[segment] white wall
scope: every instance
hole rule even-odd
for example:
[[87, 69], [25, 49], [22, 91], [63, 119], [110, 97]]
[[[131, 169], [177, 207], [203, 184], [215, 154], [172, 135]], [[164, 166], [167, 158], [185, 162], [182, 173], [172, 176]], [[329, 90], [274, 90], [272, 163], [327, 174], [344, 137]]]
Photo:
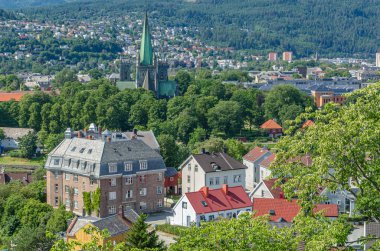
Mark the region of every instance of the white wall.
[[4, 139], [0, 141], [0, 145], [4, 147], [6, 149], [18, 149], [19, 147], [19, 142], [15, 141], [17, 140], [7, 138], [5, 139]]
[[[205, 186], [205, 173], [203, 170], [195, 160], [192, 156], [181, 165], [182, 175], [182, 194], [184, 194], [187, 192], [191, 192], [198, 191], [201, 187]], [[190, 175], [190, 182], [188, 182], [187, 176]], [[190, 169], [189, 171], [188, 164], [190, 164]], [[197, 167], [197, 172], [196, 170]]]
[[[170, 224], [174, 225], [178, 225], [187, 226], [187, 216], [190, 216], [190, 221], [192, 222], [196, 222], [196, 220], [197, 216], [195, 211], [189, 202], [188, 198], [185, 195], [181, 197], [181, 198], [178, 202], [174, 207], [173, 210], [174, 214], [173, 217], [170, 217]], [[183, 208], [182, 207], [182, 202], [186, 202], [187, 204], [187, 209]]]
[[266, 167], [260, 166], [260, 182], [267, 179], [271, 174], [271, 170], [267, 169]]
[[[228, 180], [227, 185], [231, 187], [240, 186], [244, 187], [245, 189], [246, 176], [245, 178], [246, 173], [246, 169], [239, 169], [235, 170], [223, 171], [219, 171], [208, 173], [206, 173], [206, 184], [210, 189], [214, 189], [221, 188], [224, 183], [224, 176], [228, 176]], [[241, 177], [241, 181], [236, 183], [234, 183], [234, 176], [236, 175], [240, 175]], [[219, 176], [219, 182], [220, 182], [217, 186], [215, 183], [215, 178]], [[210, 185], [209, 182], [210, 178], [213, 178], [214, 182], [214, 185]]]
[[254, 164], [251, 162], [244, 159], [243, 160], [243, 164], [248, 167], [245, 171], [246, 171], [245, 188], [250, 191], [252, 191], [253, 190], [255, 186], [254, 179]]
[[271, 193], [265, 184], [266, 183], [260, 182], [250, 195], [250, 198], [269, 198], [273, 199], [273, 197]]

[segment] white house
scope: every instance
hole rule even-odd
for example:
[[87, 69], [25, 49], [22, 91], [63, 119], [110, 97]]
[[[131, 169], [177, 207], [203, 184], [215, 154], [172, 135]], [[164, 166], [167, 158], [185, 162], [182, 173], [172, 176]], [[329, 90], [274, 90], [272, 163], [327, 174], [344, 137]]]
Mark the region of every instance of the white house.
[[255, 147], [243, 157], [243, 164], [247, 167], [246, 172], [246, 177], [245, 188], [251, 192], [260, 181], [260, 168], [259, 164], [270, 156], [272, 153], [266, 148]]
[[269, 180], [265, 180], [261, 181], [249, 195], [250, 199], [257, 198], [264, 198], [279, 199], [284, 198], [284, 193], [281, 187], [277, 185], [275, 188], [275, 183], [278, 179], [267, 179]]
[[0, 146], [5, 149], [10, 150], [18, 149], [19, 147], [19, 141], [22, 137], [26, 136], [29, 132], [33, 132], [33, 129], [27, 128], [18, 128], [4, 127], [0, 127], [1, 131], [2, 129], [6, 137], [4, 139], [0, 141]]
[[[333, 191], [326, 188], [325, 189], [324, 188], [320, 194], [320, 195], [326, 197], [325, 204], [336, 204], [338, 205], [339, 213], [348, 213], [350, 217], [354, 215], [355, 204], [356, 200], [355, 196], [353, 194], [346, 190], [340, 189]], [[352, 189], [355, 194], [358, 190], [358, 188], [352, 188]]]
[[189, 157], [182, 163], [180, 167], [182, 174], [182, 193], [198, 191], [201, 187], [207, 186], [212, 189], [219, 188], [224, 184], [225, 184], [231, 187], [238, 186], [242, 186], [245, 188], [245, 171], [247, 167], [224, 152], [218, 153], [208, 153], [203, 149], [201, 154], [194, 154]]
[[210, 189], [206, 186], [201, 188], [198, 192], [193, 192], [185, 193], [173, 208], [174, 213], [173, 217], [169, 217], [170, 224], [175, 225], [190, 226], [194, 224], [198, 227], [201, 223], [201, 221], [211, 221], [219, 217], [228, 218], [235, 218], [242, 212], [252, 212], [252, 203], [247, 194], [242, 186], [234, 187], [230, 187], [227, 185], [223, 185], [222, 188], [214, 189]]
[[267, 157], [266, 159], [259, 163], [259, 179], [258, 177], [259, 182], [264, 181], [262, 180], [268, 179], [272, 172], [270, 169], [271, 162], [272, 163], [275, 159], [276, 155], [272, 153], [272, 154]]

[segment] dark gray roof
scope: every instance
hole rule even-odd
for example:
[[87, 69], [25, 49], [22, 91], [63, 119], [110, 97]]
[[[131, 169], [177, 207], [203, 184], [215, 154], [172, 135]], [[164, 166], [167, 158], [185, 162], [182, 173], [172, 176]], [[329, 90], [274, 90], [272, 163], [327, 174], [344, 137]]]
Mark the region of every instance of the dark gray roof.
[[165, 172], [165, 177], [170, 177], [174, 176], [179, 172], [175, 169], [177, 168], [171, 167], [167, 167], [167, 168]]
[[21, 138], [26, 135], [30, 132], [33, 132], [33, 129], [29, 128], [18, 128], [4, 127], [0, 127], [1, 131], [2, 129], [5, 135], [5, 138], [9, 138], [14, 139], [16, 140]]
[[[206, 173], [218, 171], [226, 171], [240, 169], [246, 169], [247, 167], [240, 162], [229, 156], [228, 154], [224, 153], [206, 153], [202, 154], [194, 154], [193, 156], [200, 166]], [[217, 170], [213, 167], [217, 167]]]
[[[137, 131], [137, 139], [142, 141], [153, 149], [155, 150], [159, 150], [160, 148], [160, 147], [153, 132], [154, 131]], [[124, 132], [125, 135], [130, 139], [131, 139], [135, 136], [134, 133], [135, 132]]]
[[310, 86], [310, 90], [315, 91], [332, 91], [331, 88], [328, 87], [324, 85], [313, 85], [311, 88]]
[[91, 223], [100, 230], [102, 230], [107, 229], [109, 232], [111, 236], [113, 236], [121, 234], [126, 232], [130, 230], [131, 224], [125, 220], [120, 216], [116, 214], [99, 220]]

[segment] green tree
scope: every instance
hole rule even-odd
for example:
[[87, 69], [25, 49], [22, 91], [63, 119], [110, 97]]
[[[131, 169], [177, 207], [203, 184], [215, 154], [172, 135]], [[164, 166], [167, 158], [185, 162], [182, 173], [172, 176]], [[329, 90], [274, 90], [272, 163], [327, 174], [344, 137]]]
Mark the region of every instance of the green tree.
[[179, 94], [182, 95], [186, 93], [188, 87], [192, 81], [192, 77], [189, 72], [184, 70], [179, 70], [181, 71], [178, 71], [175, 77], [175, 81], [177, 82], [179, 90]]
[[32, 228], [36, 228], [37, 227], [45, 221], [47, 217], [53, 210], [51, 206], [41, 202], [34, 199], [29, 199], [25, 205], [20, 213], [21, 218], [20, 219], [22, 225], [24, 226], [28, 226]]
[[165, 248], [163, 242], [159, 240], [159, 239], [155, 231], [156, 230], [150, 231], [148, 229], [149, 225], [144, 221], [147, 219], [147, 215], [143, 214], [141, 214], [137, 220], [133, 225], [129, 231], [127, 235], [126, 242], [129, 247], [131, 247], [141, 249], [148, 249], [161, 250], [165, 250]]
[[222, 133], [227, 136], [232, 136], [241, 130], [243, 126], [243, 121], [241, 113], [241, 107], [237, 102], [233, 101], [219, 101], [219, 103], [208, 111], [208, 123], [210, 127], [214, 133]]
[[244, 156], [247, 152], [247, 150], [243, 143], [241, 141], [234, 139], [228, 139], [224, 141], [224, 145], [227, 150], [228, 155], [238, 160], [242, 160], [242, 156]]
[[46, 227], [47, 231], [51, 232], [52, 233], [57, 233], [66, 231], [68, 226], [68, 222], [69, 218], [73, 218], [74, 214], [67, 212], [64, 205], [59, 206], [57, 210], [56, 208], [53, 213], [47, 222]]
[[78, 81], [78, 79], [75, 71], [68, 69], [70, 68], [66, 68], [56, 74], [54, 81], [56, 83], [57, 87], [61, 87], [64, 86], [65, 83], [74, 82]]
[[36, 148], [37, 148], [36, 144], [38, 139], [36, 134], [33, 132], [29, 132], [27, 135], [23, 136], [20, 140], [20, 149], [23, 155], [28, 158], [32, 158], [36, 152]]
[[4, 139], [5, 137], [4, 131], [1, 129], [0, 130], [0, 141]]

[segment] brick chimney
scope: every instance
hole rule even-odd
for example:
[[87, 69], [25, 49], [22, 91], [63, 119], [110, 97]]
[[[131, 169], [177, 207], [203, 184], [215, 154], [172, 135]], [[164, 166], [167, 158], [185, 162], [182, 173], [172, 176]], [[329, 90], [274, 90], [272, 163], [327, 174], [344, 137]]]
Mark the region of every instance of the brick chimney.
[[209, 188], [206, 186], [205, 186], [201, 188], [201, 191], [205, 197], [208, 197], [209, 193]]
[[228, 193], [228, 185], [227, 184], [223, 184], [222, 189], [223, 192], [226, 196]]
[[280, 199], [284, 199], [284, 193], [282, 192], [280, 192], [279, 197]]
[[111, 143], [111, 137], [107, 137], [107, 143]]
[[81, 131], [78, 131], [77, 133], [77, 137], [80, 138], [82, 137], [82, 135]]
[[121, 205], [119, 206], [118, 215], [121, 216], [123, 218], [125, 218], [123, 207], [123, 205]]
[[102, 133], [102, 127], [98, 127], [98, 132], [100, 136]]

